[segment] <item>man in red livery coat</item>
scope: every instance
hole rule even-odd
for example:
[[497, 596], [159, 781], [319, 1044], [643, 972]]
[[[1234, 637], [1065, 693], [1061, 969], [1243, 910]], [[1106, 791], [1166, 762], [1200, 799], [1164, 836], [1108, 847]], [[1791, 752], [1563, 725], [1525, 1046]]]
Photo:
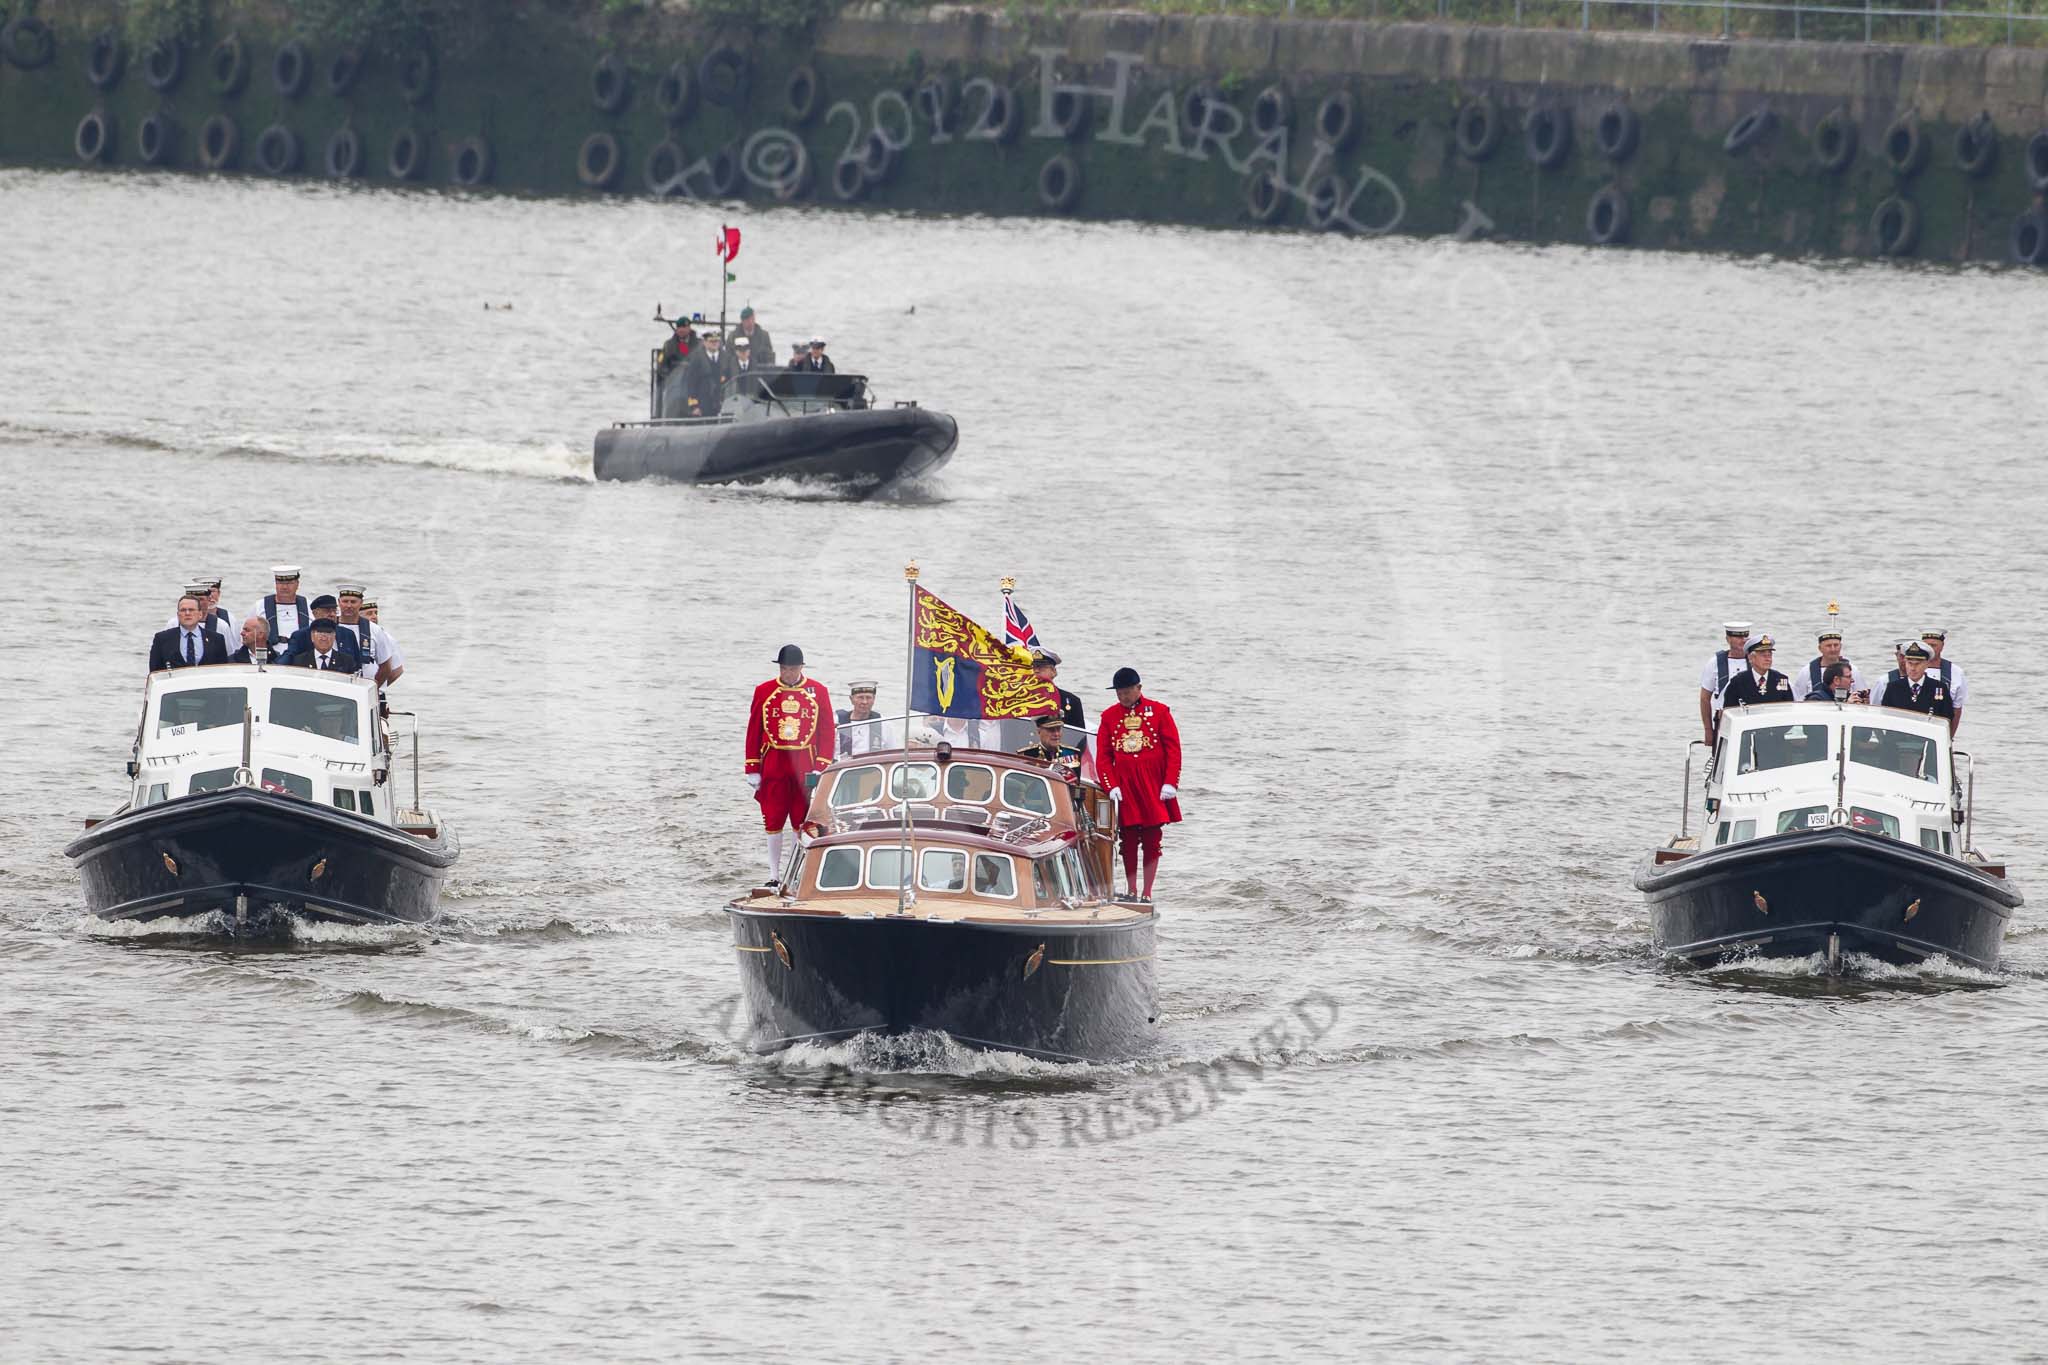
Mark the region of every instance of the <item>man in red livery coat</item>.
[[805, 777], [829, 765], [834, 756], [835, 726], [831, 699], [824, 685], [803, 675], [804, 658], [799, 646], [785, 645], [778, 653], [778, 677], [759, 684], [753, 694], [746, 739], [745, 774], [763, 813], [770, 871], [767, 885], [778, 886], [784, 862], [784, 827], [801, 826], [809, 803]]
[[[1127, 883], [1127, 898], [1150, 903], [1160, 854], [1163, 825], [1182, 821], [1177, 789], [1181, 765], [1181, 744], [1173, 717], [1166, 706], [1143, 695], [1140, 677], [1134, 669], [1127, 667], [1118, 669], [1112, 681], [1118, 704], [1103, 711], [1100, 718], [1095, 755], [1100, 782], [1120, 800], [1121, 848]], [[1139, 876], [1140, 853], [1143, 857], [1142, 893]]]

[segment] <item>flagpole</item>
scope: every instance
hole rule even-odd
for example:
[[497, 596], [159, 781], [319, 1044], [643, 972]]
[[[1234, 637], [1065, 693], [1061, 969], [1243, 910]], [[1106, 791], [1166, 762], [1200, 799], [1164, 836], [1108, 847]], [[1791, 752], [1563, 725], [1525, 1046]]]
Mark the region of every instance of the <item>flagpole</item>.
[[920, 571], [914, 559], [905, 564], [904, 575], [909, 591], [909, 625], [906, 657], [904, 759], [898, 770], [903, 776], [901, 801], [902, 825], [899, 853], [902, 868], [899, 880], [899, 915], [905, 914], [911, 901], [909, 893], [912, 870], [913, 841], [907, 768], [909, 764], [911, 741], [912, 698], [915, 680], [917, 583]]
[[731, 239], [729, 228], [721, 224], [721, 242], [726, 245], [721, 249], [721, 301], [719, 323], [719, 330], [722, 338], [726, 330], [727, 293], [731, 274], [731, 260], [727, 253]]

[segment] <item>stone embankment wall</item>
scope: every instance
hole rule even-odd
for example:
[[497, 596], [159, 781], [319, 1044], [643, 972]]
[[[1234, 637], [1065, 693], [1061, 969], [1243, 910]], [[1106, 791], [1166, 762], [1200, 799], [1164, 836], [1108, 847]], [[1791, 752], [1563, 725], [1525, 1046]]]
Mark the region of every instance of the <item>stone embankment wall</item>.
[[958, 213], [1061, 215], [1283, 230], [1483, 235], [1506, 240], [1956, 261], [2048, 262], [2048, 53], [2033, 49], [1912, 47], [1099, 12], [1022, 19], [982, 9], [854, 10], [798, 34], [713, 24], [672, 12], [618, 16], [594, 0], [409, 42], [350, 49], [297, 38], [282, 15], [242, 9], [174, 42], [132, 51], [109, 7], [83, 3], [0, 30], [0, 162], [16, 165], [138, 167], [573, 195], [668, 194]]

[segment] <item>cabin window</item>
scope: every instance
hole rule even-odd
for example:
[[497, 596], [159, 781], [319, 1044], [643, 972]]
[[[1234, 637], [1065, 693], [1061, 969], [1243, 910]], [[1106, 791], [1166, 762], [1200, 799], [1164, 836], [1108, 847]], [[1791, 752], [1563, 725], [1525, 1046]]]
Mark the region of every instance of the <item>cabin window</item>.
[[1919, 840], [1922, 847], [1945, 854], [1953, 855], [1953, 837], [1950, 830], [1936, 826], [1923, 826], [1919, 832]]
[[135, 804], [139, 807], [160, 803], [168, 799], [168, 783], [157, 783], [155, 784], [137, 784]]
[[362, 789], [359, 793], [358, 800], [360, 813], [366, 815], [374, 815], [375, 811], [372, 791]]
[[858, 847], [838, 846], [824, 850], [819, 867], [817, 882], [819, 890], [850, 890], [860, 886], [862, 869], [861, 851]]
[[193, 774], [190, 780], [189, 793], [195, 794], [223, 789], [231, 785], [236, 768], [232, 766]]
[[1934, 740], [1915, 733], [1854, 725], [1851, 730], [1849, 757], [1852, 762], [1932, 783], [1939, 781], [1939, 747]]
[[351, 789], [337, 787], [333, 790], [332, 797], [333, 803], [336, 807], [353, 813], [356, 809], [355, 792]]
[[1055, 899], [1046, 861], [1035, 861], [1031, 864], [1037, 900], [1041, 902], [1050, 902]]
[[1753, 818], [1731, 822], [1720, 822], [1716, 839], [1717, 846], [1754, 839], [1756, 823]]
[[1016, 896], [1014, 861], [1006, 855], [979, 853], [974, 858], [973, 888], [976, 894], [1009, 899]]
[[265, 767], [261, 773], [260, 784], [263, 790], [289, 795], [306, 800], [312, 800], [312, 783], [310, 778], [284, 770]]
[[892, 797], [917, 801], [930, 801], [936, 797], [938, 790], [938, 776], [936, 765], [919, 763], [897, 765], [891, 770], [890, 793]]
[[867, 885], [871, 888], [893, 891], [899, 890], [906, 884], [905, 871], [906, 867], [905, 852], [902, 848], [873, 848], [869, 854]]
[[1895, 839], [1899, 837], [1900, 827], [1898, 819], [1891, 815], [1861, 807], [1854, 807], [1851, 811], [1851, 828], [1859, 831], [1878, 834]]
[[190, 689], [164, 695], [160, 698], [157, 731], [158, 737], [175, 727], [196, 731], [240, 725], [248, 702], [248, 693], [245, 687], [210, 687]]
[[945, 849], [925, 849], [920, 855], [919, 886], [926, 890], [957, 893], [965, 891], [967, 860], [963, 851]]
[[1829, 821], [1829, 807], [1823, 805], [1800, 808], [1784, 812], [1777, 817], [1776, 832], [1780, 834], [1828, 827]]
[[271, 692], [269, 720], [272, 724], [336, 741], [352, 744], [359, 742], [358, 719], [360, 707], [356, 699], [322, 692], [276, 686]]
[[1829, 726], [1809, 724], [1757, 727], [1746, 730], [1737, 738], [1738, 752], [1737, 774], [1744, 774], [1824, 761], [1829, 758]]
[[1050, 817], [1054, 809], [1051, 787], [1047, 779], [1036, 774], [1015, 771], [1003, 773], [1002, 782], [1002, 803], [1011, 809]]
[[994, 771], [985, 767], [955, 763], [948, 767], [946, 782], [946, 794], [952, 801], [985, 804], [993, 799], [995, 790]]
[[884, 771], [878, 766], [850, 768], [838, 774], [830, 798], [830, 804], [835, 809], [843, 809], [876, 803], [881, 797]]

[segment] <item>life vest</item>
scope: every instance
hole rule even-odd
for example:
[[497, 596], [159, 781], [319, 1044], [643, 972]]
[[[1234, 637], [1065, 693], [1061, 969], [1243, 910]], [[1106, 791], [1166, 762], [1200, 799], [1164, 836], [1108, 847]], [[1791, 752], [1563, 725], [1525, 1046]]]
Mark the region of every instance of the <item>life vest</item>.
[[292, 635], [309, 624], [312, 619], [306, 600], [302, 595], [288, 599], [287, 604], [295, 609], [297, 618], [293, 631], [280, 633], [279, 616], [279, 603], [276, 593], [265, 595], [263, 602], [263, 612], [268, 631], [268, 648], [273, 659], [281, 659]]

